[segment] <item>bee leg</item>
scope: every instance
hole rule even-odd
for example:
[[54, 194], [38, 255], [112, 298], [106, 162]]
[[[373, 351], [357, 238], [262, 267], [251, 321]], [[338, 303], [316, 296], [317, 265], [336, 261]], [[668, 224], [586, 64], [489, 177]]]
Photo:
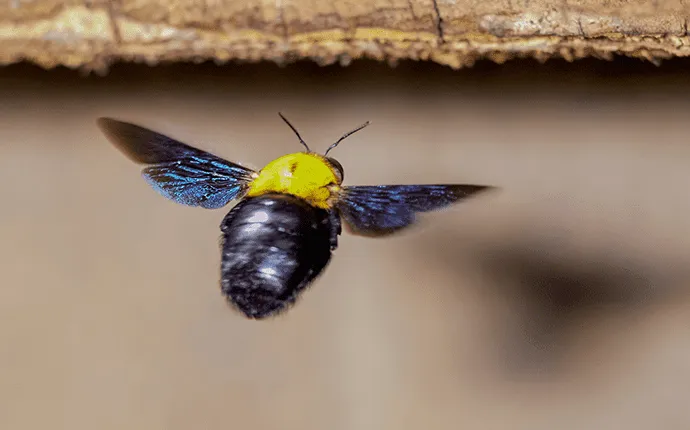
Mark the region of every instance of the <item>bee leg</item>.
[[341, 219], [340, 215], [338, 211], [334, 209], [329, 212], [329, 220], [331, 229], [330, 242], [330, 246], [332, 251], [336, 249], [338, 245], [338, 237], [342, 231]]

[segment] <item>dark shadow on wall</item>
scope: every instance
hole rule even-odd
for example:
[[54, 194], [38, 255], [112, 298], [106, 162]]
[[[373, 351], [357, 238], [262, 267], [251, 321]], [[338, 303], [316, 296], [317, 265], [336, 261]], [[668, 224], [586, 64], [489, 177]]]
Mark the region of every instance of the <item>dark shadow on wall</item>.
[[[575, 338], [585, 330], [595, 330], [611, 316], [637, 315], [650, 307], [682, 296], [687, 298], [688, 290], [678, 286], [687, 285], [690, 275], [685, 268], [677, 270], [661, 269], [616, 257], [615, 253], [570, 256], [537, 240], [486, 245], [470, 244], [466, 235], [445, 235], [426, 239], [422, 249], [430, 255], [429, 260], [438, 262], [440, 268], [458, 280], [457, 288], [481, 289], [480, 294], [493, 297], [488, 303], [502, 303], [501, 307], [513, 316], [498, 323], [490, 341], [499, 344], [501, 371], [516, 376], [554, 376], [567, 367]], [[476, 272], [482, 281], [475, 284], [467, 282], [468, 270]]]

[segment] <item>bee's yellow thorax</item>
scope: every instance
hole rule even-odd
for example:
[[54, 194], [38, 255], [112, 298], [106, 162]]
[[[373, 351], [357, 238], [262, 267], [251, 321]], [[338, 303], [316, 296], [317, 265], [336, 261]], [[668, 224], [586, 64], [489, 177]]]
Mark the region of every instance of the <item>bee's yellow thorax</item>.
[[304, 199], [313, 206], [324, 209], [330, 209], [332, 200], [331, 189], [338, 186], [339, 182], [333, 168], [324, 157], [317, 154], [304, 152], [285, 155], [273, 161], [264, 167], [250, 186], [247, 196], [251, 197], [273, 192], [288, 194]]

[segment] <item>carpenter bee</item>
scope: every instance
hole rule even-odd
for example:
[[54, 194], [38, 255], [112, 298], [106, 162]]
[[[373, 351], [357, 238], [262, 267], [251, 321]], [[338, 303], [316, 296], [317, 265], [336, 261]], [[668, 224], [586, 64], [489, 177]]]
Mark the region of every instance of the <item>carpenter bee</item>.
[[343, 135], [321, 155], [311, 151], [294, 126], [279, 112], [284, 122], [292, 129], [305, 151], [281, 156], [258, 171], [239, 165], [140, 126], [108, 118], [98, 118], [97, 124], [109, 140], [131, 160], [145, 166], [142, 171], [144, 179], [163, 196], [180, 204], [211, 209], [220, 208], [235, 200], [240, 200], [221, 221], [221, 291], [231, 305], [250, 319], [261, 319], [282, 313], [295, 303], [299, 296], [324, 270], [338, 244], [342, 218], [353, 233], [368, 236], [384, 236], [401, 230], [413, 224], [417, 213], [441, 209], [489, 187], [465, 184], [351, 186], [343, 185], [344, 171], [342, 165], [327, 154], [347, 137], [367, 126], [369, 121]]

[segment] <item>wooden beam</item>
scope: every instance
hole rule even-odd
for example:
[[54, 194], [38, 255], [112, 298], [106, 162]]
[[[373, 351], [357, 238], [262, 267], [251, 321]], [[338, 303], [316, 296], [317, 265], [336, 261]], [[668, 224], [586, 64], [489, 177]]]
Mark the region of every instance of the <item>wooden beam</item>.
[[254, 0], [243, 1], [223, 0], [93, 0], [41, 1], [11, 0], [0, 4], [0, 64], [28, 61], [49, 68], [61, 65], [100, 71], [115, 61], [134, 61], [154, 64], [166, 61], [270, 61], [285, 63], [301, 59], [310, 59], [321, 64], [348, 63], [353, 59], [368, 58], [393, 62], [406, 59], [429, 60], [455, 68], [472, 65], [480, 57], [500, 62], [515, 58], [529, 57], [541, 60], [557, 57], [573, 60], [586, 57], [611, 58], [615, 55], [625, 55], [657, 62], [667, 58], [689, 56], [690, 40], [687, 28], [689, 8], [682, 0], [613, 0], [606, 2], [587, 0]]

